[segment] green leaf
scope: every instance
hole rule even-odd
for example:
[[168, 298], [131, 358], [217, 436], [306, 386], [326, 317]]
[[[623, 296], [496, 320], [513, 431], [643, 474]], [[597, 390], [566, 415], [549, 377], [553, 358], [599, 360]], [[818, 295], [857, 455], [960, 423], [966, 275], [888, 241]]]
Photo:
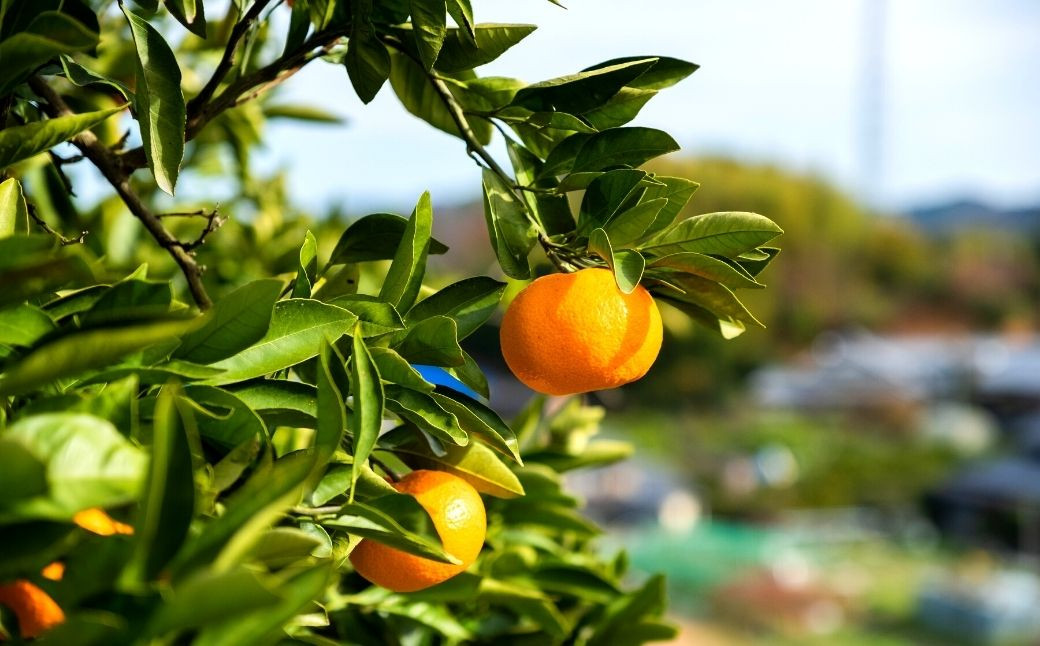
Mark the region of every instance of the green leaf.
[[100, 296], [87, 311], [81, 314], [80, 322], [83, 327], [98, 327], [120, 322], [140, 321], [168, 316], [173, 296], [169, 281], [152, 281], [130, 277], [113, 285]]
[[284, 627], [303, 609], [322, 596], [330, 577], [329, 564], [322, 562], [304, 571], [278, 583], [277, 588], [281, 598], [278, 603], [252, 612], [245, 616], [234, 616], [204, 628], [192, 642], [196, 646], [221, 646], [235, 644], [273, 644], [284, 636]]
[[299, 262], [296, 276], [291, 293], [291, 298], [309, 298], [317, 269], [317, 241], [313, 234], [308, 230], [299, 253]]
[[290, 425], [309, 426], [317, 420], [317, 394], [314, 386], [295, 381], [267, 379], [244, 383], [230, 388], [230, 392], [251, 409], [262, 413], [286, 414], [300, 418], [301, 423]]
[[192, 321], [168, 320], [147, 323], [80, 331], [71, 333], [46, 343], [35, 349], [15, 365], [8, 368], [0, 381], [0, 395], [14, 395], [29, 392], [59, 378], [75, 376], [89, 370], [111, 364], [126, 355], [157, 343], [174, 339], [192, 326]]
[[164, 363], [160, 366], [119, 366], [89, 375], [75, 384], [77, 388], [94, 384], [107, 384], [132, 375], [136, 377], [139, 384], [144, 385], [163, 384], [172, 381], [190, 381], [210, 378], [221, 373], [222, 371], [202, 365], [174, 360]]
[[644, 238], [646, 232], [653, 224], [667, 202], [663, 197], [654, 200], [644, 201], [626, 210], [612, 218], [606, 225], [604, 229], [614, 244], [621, 248], [631, 247]]
[[537, 83], [526, 87], [518, 91], [513, 101], [513, 105], [525, 107], [533, 111], [557, 111], [572, 114], [581, 114], [603, 105], [622, 88], [653, 66], [658, 59], [650, 58], [606, 67]]
[[446, 368], [447, 372], [471, 388], [480, 395], [485, 398], [490, 398], [490, 394], [489, 385], [486, 377], [473, 358], [463, 350], [463, 356], [464, 360], [463, 364]]
[[409, 0], [412, 30], [415, 43], [420, 59], [427, 70], [432, 69], [444, 42], [447, 31], [446, 26], [446, 6], [444, 0]]
[[696, 305], [709, 311], [721, 319], [731, 319], [747, 325], [765, 326], [755, 318], [728, 288], [716, 282], [690, 274], [683, 274], [675, 277], [670, 281], [683, 290], [682, 292], [669, 288], [662, 288], [661, 293], [672, 299]]
[[361, 335], [366, 338], [376, 337], [404, 329], [405, 324], [397, 310], [393, 305], [365, 295], [349, 295], [333, 299], [328, 303], [342, 308], [356, 315], [361, 326]]
[[247, 348], [262, 338], [269, 328], [274, 305], [283, 287], [282, 280], [264, 279], [249, 283], [233, 291], [218, 301], [205, 324], [185, 335], [179, 347], [174, 351], [172, 356], [198, 363], [211, 363], [225, 359]]
[[[548, 178], [566, 174], [573, 168], [575, 158], [585, 144], [593, 135], [582, 133], [575, 133], [565, 138], [552, 147], [538, 176], [540, 178]], [[561, 184], [567, 181], [565, 177]]]
[[226, 449], [231, 449], [253, 439], [267, 443], [267, 430], [261, 418], [248, 404], [235, 394], [219, 388], [203, 385], [191, 385], [184, 388], [184, 396], [205, 408], [196, 418], [199, 434], [210, 442]]
[[[567, 197], [563, 195], [549, 194], [544, 192], [522, 191], [521, 196], [526, 202], [528, 210], [541, 225], [542, 229], [550, 236], [568, 234], [576, 227]], [[515, 174], [517, 185], [544, 188], [554, 188], [555, 179], [538, 180], [544, 163], [531, 152], [516, 142], [507, 140], [507, 149]]]
[[536, 25], [520, 24], [480, 24], [470, 27], [473, 31], [472, 37], [463, 30], [453, 29], [448, 30], [434, 68], [442, 72], [453, 73], [472, 69], [491, 62], [536, 30]]
[[244, 555], [261, 534], [290, 507], [299, 500], [303, 484], [314, 466], [314, 455], [304, 451], [299, 451], [259, 467], [245, 483], [225, 500], [225, 513], [207, 523], [199, 534], [189, 539], [170, 567], [175, 580], [204, 563], [214, 562], [213, 571], [225, 571], [235, 564], [232, 556]]
[[448, 444], [441, 447], [442, 452], [433, 451], [428, 443], [407, 428], [398, 428], [384, 435], [380, 440], [380, 446], [391, 451], [413, 469], [430, 469], [450, 472], [467, 481], [482, 493], [501, 498], [513, 498], [524, 495], [523, 487], [513, 472], [489, 448], [476, 441], [464, 447]]
[[20, 183], [15, 178], [10, 178], [0, 183], [0, 238], [21, 234], [27, 234], [30, 230], [28, 212]]
[[699, 253], [689, 252], [683, 252], [659, 257], [650, 262], [649, 268], [665, 268], [698, 275], [702, 277], [722, 284], [732, 289], [745, 288], [760, 288], [765, 287], [756, 281], [748, 274], [719, 259]]
[[159, 188], [169, 194], [173, 194], [183, 155], [186, 118], [185, 102], [180, 88], [181, 72], [175, 55], [160, 33], [145, 20], [128, 9], [125, 5], [120, 5], [130, 26], [137, 53], [137, 69], [135, 91], [135, 113], [141, 125], [141, 137], [147, 160]]
[[773, 247], [761, 247], [756, 250], [765, 254], [766, 258], [759, 260], [747, 260], [739, 259], [736, 261], [739, 266], [746, 271], [753, 277], [757, 277], [779, 253], [780, 249]]
[[352, 476], [353, 468], [352, 464], [343, 464], [336, 463], [331, 464], [311, 495], [311, 504], [318, 506], [324, 505], [334, 498], [344, 494], [354, 485], [357, 495], [363, 498], [372, 498], [396, 493], [395, 489], [366, 464], [361, 465], [359, 478], [352, 484]]
[[614, 251], [607, 233], [601, 228], [597, 228], [591, 234], [589, 240], [589, 249], [605, 261], [611, 269], [618, 287], [624, 294], [631, 294], [639, 284], [645, 267], [645, 261], [639, 252], [628, 250], [622, 250]]
[[375, 347], [369, 349], [373, 361], [383, 381], [421, 392], [433, 392], [434, 385], [426, 381], [419, 372], [412, 367], [403, 357], [395, 351], [387, 348]]
[[345, 398], [332, 375], [331, 363], [337, 360], [342, 365], [342, 359], [329, 342], [323, 341], [319, 357], [317, 375], [317, 414], [314, 444], [318, 452], [317, 463], [326, 462], [341, 445], [346, 428], [347, 419], [344, 404]]
[[429, 521], [425, 512], [412, 497], [395, 493], [366, 503], [353, 503], [342, 506], [339, 517], [322, 522], [326, 526], [342, 529], [351, 534], [376, 541], [409, 553], [444, 563], [457, 564], [458, 560], [444, 550], [436, 533], [432, 531], [425, 535], [407, 529], [397, 521], [398, 516], [390, 514], [376, 506], [382, 501], [394, 500], [395, 506], [408, 505], [413, 515], [423, 515]]
[[568, 620], [560, 612], [548, 597], [538, 589], [514, 583], [509, 583], [485, 577], [480, 584], [480, 599], [504, 605], [529, 618], [556, 640], [562, 641], [571, 630]]
[[723, 339], [730, 340], [739, 336], [746, 331], [745, 325], [738, 320], [727, 316], [720, 316], [697, 304], [679, 299], [680, 293], [669, 291], [670, 292], [655, 291], [655, 297], [658, 302], [664, 302], [676, 308], [683, 313], [710, 329], [718, 333]]
[[392, 304], [402, 311], [408, 310], [414, 303], [422, 284], [432, 231], [432, 221], [433, 215], [429, 192], [424, 192], [416, 206], [402, 236], [390, 268], [380, 290], [379, 298]]
[[402, 419], [411, 423], [444, 442], [464, 446], [469, 443], [469, 437], [459, 424], [458, 418], [444, 409], [432, 395], [388, 384], [385, 391], [387, 409]]
[[[96, 30], [92, 30], [68, 14], [55, 11], [42, 11], [22, 30], [0, 41], [0, 60], [3, 64], [0, 68], [0, 96], [5, 96], [32, 74], [35, 69], [57, 55], [67, 53], [91, 50], [97, 45], [99, 36]], [[7, 165], [0, 162], [0, 167]]]
[[76, 135], [99, 124], [110, 116], [123, 110], [126, 105], [104, 110], [60, 117], [30, 123], [26, 125], [6, 128], [0, 131], [0, 169], [49, 149], [72, 138]]
[[[446, 7], [448, 13], [459, 27], [464, 31], [461, 32], [467, 36], [471, 43], [475, 37], [473, 12], [470, 0], [447, 0]], [[444, 50], [442, 46], [442, 57]]]
[[[628, 83], [628, 87], [641, 89], [660, 90], [674, 85], [687, 77], [698, 69], [699, 65], [678, 59], [667, 57], [656, 57], [656, 63], [632, 81]], [[609, 60], [589, 68], [583, 71], [590, 71], [641, 60], [645, 60], [650, 57], [626, 57]]]
[[[339, 240], [331, 255], [328, 266], [349, 263], [393, 259], [409, 225], [409, 220], [398, 215], [386, 213], [377, 213], [364, 216], [349, 226]], [[431, 237], [428, 254], [444, 254], [449, 248], [442, 243]]]
[[207, 36], [207, 28], [203, 0], [163, 0], [167, 9], [173, 17], [192, 33], [204, 40]]
[[412, 325], [403, 339], [396, 347], [397, 352], [411, 363], [444, 366], [458, 366], [464, 363], [463, 352], [458, 342], [457, 325], [453, 319], [439, 315], [424, 319]]
[[692, 252], [721, 255], [732, 258], [770, 241], [783, 233], [782, 229], [772, 221], [758, 214], [742, 212], [721, 212], [696, 216], [677, 223], [662, 232], [642, 248], [657, 255], [662, 255], [680, 252]]
[[656, 91], [624, 87], [605, 104], [583, 114], [582, 118], [590, 124], [595, 130], [605, 130], [622, 126], [634, 119], [645, 104], [656, 95]]
[[45, 494], [15, 501], [0, 510], [0, 521], [8, 522], [13, 518], [38, 518], [69, 519], [75, 512], [92, 507], [108, 507], [128, 503], [139, 494], [146, 465], [146, 456], [117, 431], [110, 422], [90, 415], [71, 413], [49, 413], [23, 418], [10, 425], [0, 436], [4, 440], [19, 444], [46, 467], [47, 490]]
[[54, 322], [48, 314], [38, 308], [27, 304], [23, 304], [13, 308], [0, 311], [0, 345], [29, 347], [43, 336], [55, 330]]
[[335, 340], [352, 329], [357, 321], [357, 317], [341, 308], [308, 299], [293, 299], [276, 303], [267, 333], [256, 343], [234, 355], [211, 365], [226, 372], [210, 381], [215, 384], [223, 384], [246, 380], [265, 375], [293, 366], [317, 355], [324, 339]]
[[582, 146], [574, 161], [572, 172], [598, 171], [621, 165], [638, 166], [648, 160], [661, 155], [678, 150], [679, 146], [670, 135], [662, 131], [650, 128], [638, 127], [624, 127], [611, 129], [591, 136]]
[[192, 458], [192, 436], [195, 432], [193, 416], [187, 407], [178, 405], [179, 388], [167, 386], [160, 391], [155, 410], [150, 460], [142, 500], [136, 516], [133, 551], [129, 562], [122, 574], [122, 582], [137, 588], [145, 586], [156, 577], [180, 548], [194, 516], [196, 496]]
[[586, 445], [580, 452], [574, 453], [545, 449], [527, 453], [526, 458], [528, 463], [543, 464], [560, 473], [573, 470], [605, 466], [629, 458], [634, 452], [634, 448], [630, 443], [611, 440], [596, 440]]
[[[405, 54], [392, 51], [390, 80], [391, 85], [402, 104], [409, 112], [433, 126], [452, 135], [462, 137], [458, 127], [444, 103], [442, 98], [431, 82], [425, 70]], [[482, 118], [468, 118], [467, 120], [478, 142], [485, 146], [490, 142], [492, 131], [492, 123]], [[452, 92], [462, 92], [461, 88], [455, 88]]]
[[457, 323], [457, 336], [459, 340], [466, 338], [486, 322], [500, 302], [506, 284], [487, 277], [472, 277], [448, 286], [416, 304], [408, 313], [405, 320], [410, 324], [438, 315], [447, 316]]
[[293, 527], [274, 527], [262, 534], [259, 540], [250, 551], [249, 560], [261, 563], [266, 567], [274, 569], [285, 567], [309, 558], [314, 551], [322, 546], [322, 541], [315, 535]]
[[659, 213], [657, 218], [644, 234], [650, 236], [669, 226], [675, 219], [700, 185], [688, 179], [678, 177], [656, 176], [654, 178], [659, 184], [648, 186], [644, 197], [645, 201], [661, 198], [667, 198], [667, 203]]
[[390, 76], [391, 68], [391, 60], [386, 48], [379, 39], [370, 19], [372, 0], [352, 0], [351, 5], [352, 21], [351, 35], [348, 41], [345, 59], [345, 67], [355, 91], [362, 102], [367, 104], [373, 99]]
[[4, 497], [0, 504], [0, 509], [20, 500], [46, 494], [48, 486], [46, 476], [46, 465], [36, 458], [26, 446], [14, 440], [0, 436], [0, 491], [4, 491]]
[[617, 586], [591, 567], [563, 562], [548, 562], [539, 566], [529, 577], [534, 584], [545, 592], [568, 595], [577, 599], [586, 599], [605, 604], [610, 603], [621, 593]]
[[511, 278], [524, 279], [531, 277], [528, 256], [536, 241], [537, 235], [534, 227], [527, 217], [524, 205], [517, 200], [510, 189], [497, 174], [488, 169], [483, 169], [484, 211], [491, 243], [504, 273]]
[[135, 94], [124, 84], [120, 81], [103, 75], [89, 69], [77, 62], [70, 56], [60, 56], [60, 62], [66, 78], [73, 84], [79, 87], [85, 87], [96, 84], [105, 85], [120, 93], [127, 100], [132, 102]]
[[281, 104], [277, 105], [263, 105], [264, 115], [270, 119], [276, 119], [281, 118], [320, 124], [340, 125], [344, 123], [345, 119], [337, 114], [315, 106], [290, 104]]
[[648, 580], [640, 590], [617, 599], [606, 609], [602, 618], [597, 622], [595, 631], [588, 642], [590, 646], [604, 646], [616, 644], [634, 644], [642, 642], [626, 639], [621, 641], [617, 640], [629, 627], [636, 625], [647, 616], [656, 617], [663, 613], [666, 606], [666, 590], [664, 576], [656, 575]]
[[586, 233], [611, 221], [620, 210], [639, 201], [646, 189], [641, 182], [647, 175], [645, 171], [624, 168], [609, 171], [597, 176], [588, 184], [579, 209], [578, 228], [579, 232]]
[[441, 408], [454, 416], [458, 421], [460, 427], [468, 434], [475, 434], [483, 438], [489, 446], [518, 463], [522, 464], [517, 440], [513, 432], [494, 410], [474, 399], [462, 395], [451, 389], [442, 387], [436, 390], [432, 396], [434, 400]]
[[369, 457], [378, 437], [382, 422], [385, 402], [385, 397], [379, 371], [358, 330], [356, 330], [352, 340], [352, 351], [350, 376], [351, 392], [354, 404], [350, 416], [350, 424], [353, 435], [353, 456], [350, 501], [354, 496], [353, 486], [357, 481], [361, 468]]
[[145, 636], [159, 636], [179, 631], [196, 628], [231, 619], [253, 610], [274, 605], [281, 598], [262, 582], [258, 572], [242, 567], [218, 574], [204, 569], [172, 588], [162, 604], [158, 604], [145, 629]]

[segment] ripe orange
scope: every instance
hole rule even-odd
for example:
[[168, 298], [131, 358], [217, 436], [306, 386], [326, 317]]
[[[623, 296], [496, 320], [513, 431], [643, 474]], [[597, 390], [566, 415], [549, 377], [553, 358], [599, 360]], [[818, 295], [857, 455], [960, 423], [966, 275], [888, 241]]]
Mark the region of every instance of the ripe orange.
[[73, 522], [80, 527], [95, 534], [102, 536], [109, 536], [117, 534], [133, 534], [133, 527], [127, 524], [114, 520], [103, 510], [99, 508], [89, 508], [77, 512], [73, 517]]
[[663, 332], [661, 317], [656, 304], [647, 290], [639, 285], [631, 294], [625, 294], [617, 287], [612, 273], [608, 269], [591, 268], [568, 274], [556, 273], [536, 279], [515, 298], [505, 313], [500, 330], [501, 349], [507, 364], [516, 377], [533, 390], [550, 395], [567, 395], [622, 386], [643, 377], [655, 360], [661, 347]]
[[32, 583], [26, 580], [17, 580], [11, 583], [0, 584], [0, 603], [8, 607], [17, 617], [20, 633], [23, 638], [34, 638], [55, 625], [62, 623], [65, 619], [64, 612], [48, 594]]
[[363, 539], [350, 555], [350, 560], [359, 574], [371, 582], [396, 592], [410, 592], [420, 590], [444, 581], [467, 569], [480, 553], [486, 535], [486, 516], [484, 506], [478, 493], [469, 483], [454, 475], [445, 472], [426, 470], [415, 470], [393, 485], [399, 492], [412, 495], [429, 514], [446, 552], [462, 562], [457, 565], [442, 563], [410, 554], [370, 539]]

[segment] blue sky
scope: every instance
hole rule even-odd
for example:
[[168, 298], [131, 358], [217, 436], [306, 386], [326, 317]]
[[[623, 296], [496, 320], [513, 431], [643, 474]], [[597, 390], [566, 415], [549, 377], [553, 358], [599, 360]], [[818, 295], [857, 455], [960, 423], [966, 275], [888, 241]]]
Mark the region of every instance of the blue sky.
[[[703, 65], [696, 74], [653, 99], [635, 123], [670, 131], [688, 154], [724, 154], [819, 173], [852, 190], [863, 190], [864, 176], [861, 163], [863, 3], [880, 0], [818, 0], [752, 1], [656, 0], [640, 3], [611, 0], [570, 0], [566, 11], [541, 0], [493, 2], [474, 1], [477, 22], [530, 22], [540, 27], [532, 36], [480, 72], [484, 75], [510, 75], [533, 82], [569, 73], [617, 56], [655, 54], [680, 57]], [[884, 206], [899, 207], [964, 196], [979, 197], [1007, 206], [1040, 200], [1040, 2], [1026, 0], [899, 0], [887, 3], [884, 44], [881, 177], [871, 185], [871, 198]], [[337, 202], [353, 212], [379, 208], [408, 209], [422, 190], [431, 189], [436, 202], [445, 205], [476, 198], [480, 174], [459, 140], [435, 130], [403, 111], [388, 84], [368, 107], [355, 98], [343, 68], [317, 62], [286, 84], [280, 101], [320, 105], [348, 119], [344, 126], [275, 125], [270, 132], [264, 166], [288, 168], [292, 191], [303, 204], [317, 208]]]

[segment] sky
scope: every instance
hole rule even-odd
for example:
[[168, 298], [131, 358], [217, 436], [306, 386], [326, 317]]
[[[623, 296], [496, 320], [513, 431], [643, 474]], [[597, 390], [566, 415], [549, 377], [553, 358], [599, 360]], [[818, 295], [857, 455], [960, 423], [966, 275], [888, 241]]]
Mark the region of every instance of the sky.
[[[1040, 2], [1029, 0], [900, 0], [883, 3], [880, 66], [872, 66], [874, 82], [865, 81], [865, 2], [880, 6], [884, 0], [653, 0], [637, 3], [608, 0], [564, 0], [566, 11], [543, 0], [492, 2], [474, 1], [477, 22], [524, 22], [538, 25], [538, 30], [496, 61], [478, 70], [483, 75], [507, 75], [533, 82], [572, 73], [603, 60], [630, 55], [668, 55], [696, 62], [702, 68], [679, 85], [660, 92], [633, 123], [667, 130], [690, 155], [721, 154], [822, 175], [878, 206], [895, 209], [967, 197], [1009, 207], [1040, 201]], [[262, 165], [287, 168], [294, 197], [310, 208], [341, 204], [349, 213], [385, 207], [406, 212], [423, 190], [430, 189], [436, 204], [458, 204], [478, 197], [479, 173], [460, 140], [434, 129], [402, 110], [388, 83], [367, 107], [355, 97], [343, 67], [317, 61], [284, 85], [278, 102], [316, 104], [346, 118], [344, 126], [302, 125], [281, 121], [271, 126]], [[864, 132], [872, 123], [881, 138], [874, 143], [880, 161], [876, 168], [865, 162]], [[505, 162], [504, 149], [495, 145], [491, 150]]]

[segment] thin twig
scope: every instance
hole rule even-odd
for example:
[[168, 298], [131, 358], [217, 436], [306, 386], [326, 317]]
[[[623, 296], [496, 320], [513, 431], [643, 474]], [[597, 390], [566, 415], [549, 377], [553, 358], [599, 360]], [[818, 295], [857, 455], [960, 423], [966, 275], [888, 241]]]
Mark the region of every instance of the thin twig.
[[214, 210], [205, 215], [207, 222], [204, 228], [194, 240], [182, 243], [182, 247], [187, 251], [191, 251], [204, 244], [207, 237], [221, 227], [227, 220], [227, 216], [220, 216], [215, 208]]
[[[96, 166], [117, 192], [132, 214], [140, 220], [159, 245], [165, 248], [179, 266], [187, 281], [189, 289], [199, 308], [205, 310], [213, 305], [207, 293], [201, 279], [202, 269], [196, 262], [189, 250], [166, 229], [160, 220], [144, 203], [131, 186], [127, 169], [121, 164], [117, 155], [100, 141], [89, 129], [72, 138], [71, 142]], [[47, 102], [39, 106], [49, 117], [68, 116], [74, 114], [59, 94], [37, 75], [29, 79], [29, 85], [35, 93]]]
[[[317, 33], [290, 53], [251, 73], [241, 77], [229, 84], [221, 93], [204, 104], [189, 103], [185, 136], [185, 141], [190, 141], [214, 118], [225, 111], [257, 97], [281, 83], [299, 71], [306, 64], [331, 50], [339, 40], [349, 33], [349, 26]], [[140, 146], [119, 154], [120, 165], [127, 171], [145, 167], [147, 163], [143, 148]]]
[[219, 86], [233, 66], [235, 53], [240, 42], [258, 18], [264, 8], [271, 0], [256, 0], [239, 21], [233, 27], [222, 57], [209, 80], [196, 96], [187, 103], [187, 110], [190, 115], [198, 114], [200, 110], [213, 96]]
[[31, 219], [44, 231], [58, 239], [61, 246], [84, 243], [86, 236], [90, 233], [84, 229], [76, 238], [69, 238], [54, 229], [44, 220], [38, 214], [35, 205], [26, 201], [27, 212]]

